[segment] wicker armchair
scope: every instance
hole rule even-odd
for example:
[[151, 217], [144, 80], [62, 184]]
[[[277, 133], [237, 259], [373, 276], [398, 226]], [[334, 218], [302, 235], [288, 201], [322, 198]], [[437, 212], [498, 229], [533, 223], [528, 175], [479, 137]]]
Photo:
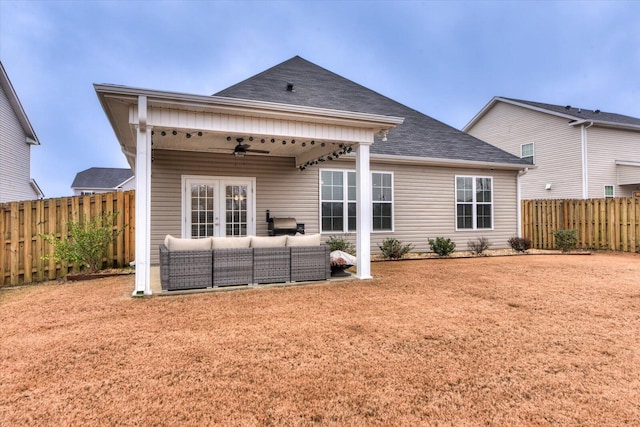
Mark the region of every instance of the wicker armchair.
[[213, 287], [249, 284], [253, 283], [253, 248], [230, 248], [228, 249], [213, 249], [213, 266], [212, 271], [213, 283]]
[[272, 248], [253, 248], [253, 279], [254, 283], [272, 283], [289, 282], [291, 279], [290, 258], [290, 247], [274, 247]]
[[290, 247], [291, 251], [291, 281], [305, 281], [326, 280], [330, 280], [330, 248], [326, 245], [321, 245], [317, 246], [294, 246]]
[[175, 251], [169, 251], [163, 243], [159, 248], [160, 252], [160, 262], [161, 282], [162, 290], [172, 290], [206, 288], [212, 286], [212, 261], [211, 250]]

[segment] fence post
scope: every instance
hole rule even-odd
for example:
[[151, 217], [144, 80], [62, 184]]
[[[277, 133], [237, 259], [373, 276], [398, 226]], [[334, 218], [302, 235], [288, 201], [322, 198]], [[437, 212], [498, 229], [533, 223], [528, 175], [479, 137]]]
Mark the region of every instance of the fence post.
[[7, 258], [6, 253], [7, 246], [6, 243], [6, 234], [5, 226], [7, 225], [7, 221], [5, 221], [5, 210], [4, 206], [0, 203], [0, 286], [3, 286], [5, 283], [5, 263]]

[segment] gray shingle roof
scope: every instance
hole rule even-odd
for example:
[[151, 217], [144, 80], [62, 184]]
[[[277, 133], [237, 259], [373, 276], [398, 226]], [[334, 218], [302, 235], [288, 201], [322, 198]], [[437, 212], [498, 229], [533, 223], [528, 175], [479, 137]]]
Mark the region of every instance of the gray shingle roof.
[[105, 189], [114, 188], [133, 176], [133, 173], [131, 169], [119, 168], [105, 168], [93, 167], [77, 173], [75, 178], [71, 186], [73, 188], [86, 188]]
[[502, 97], [500, 98], [532, 106], [538, 108], [574, 117], [577, 120], [584, 120], [602, 122], [606, 122], [614, 124], [640, 126], [640, 119], [638, 118], [613, 113], [603, 112], [599, 110], [591, 110], [577, 107], [565, 106], [561, 106], [543, 103], [529, 101]]
[[[215, 94], [217, 96], [229, 97], [350, 111], [404, 117], [404, 123], [391, 130], [386, 141], [376, 140], [371, 149], [372, 154], [377, 154], [488, 162], [519, 164], [527, 164], [519, 158], [380, 94], [314, 64], [298, 56], [288, 60], [252, 77]], [[293, 91], [287, 91], [287, 84], [293, 84]]]

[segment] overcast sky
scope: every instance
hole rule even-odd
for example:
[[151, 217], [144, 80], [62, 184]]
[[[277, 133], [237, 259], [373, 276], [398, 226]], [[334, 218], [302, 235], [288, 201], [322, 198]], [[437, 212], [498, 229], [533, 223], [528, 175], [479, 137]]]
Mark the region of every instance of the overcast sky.
[[76, 173], [90, 167], [129, 167], [92, 87], [93, 83], [109, 83], [145, 88], [209, 95], [297, 55], [459, 129], [463, 127], [494, 95], [592, 109], [640, 117], [640, 2], [542, 2], [320, 1], [252, 2], [232, 1], [0, 1], [0, 58], [42, 145], [32, 149], [32, 174], [48, 197], [71, 195], [70, 186]]

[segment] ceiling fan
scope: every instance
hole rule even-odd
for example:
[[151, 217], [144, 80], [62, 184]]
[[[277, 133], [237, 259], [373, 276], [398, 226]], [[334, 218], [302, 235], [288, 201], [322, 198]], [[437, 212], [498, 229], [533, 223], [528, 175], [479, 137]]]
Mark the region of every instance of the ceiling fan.
[[249, 144], [243, 144], [245, 138], [236, 138], [237, 144], [234, 148], [233, 154], [237, 157], [242, 157], [248, 152], [252, 153], [269, 154], [271, 151], [255, 149], [251, 149]]

